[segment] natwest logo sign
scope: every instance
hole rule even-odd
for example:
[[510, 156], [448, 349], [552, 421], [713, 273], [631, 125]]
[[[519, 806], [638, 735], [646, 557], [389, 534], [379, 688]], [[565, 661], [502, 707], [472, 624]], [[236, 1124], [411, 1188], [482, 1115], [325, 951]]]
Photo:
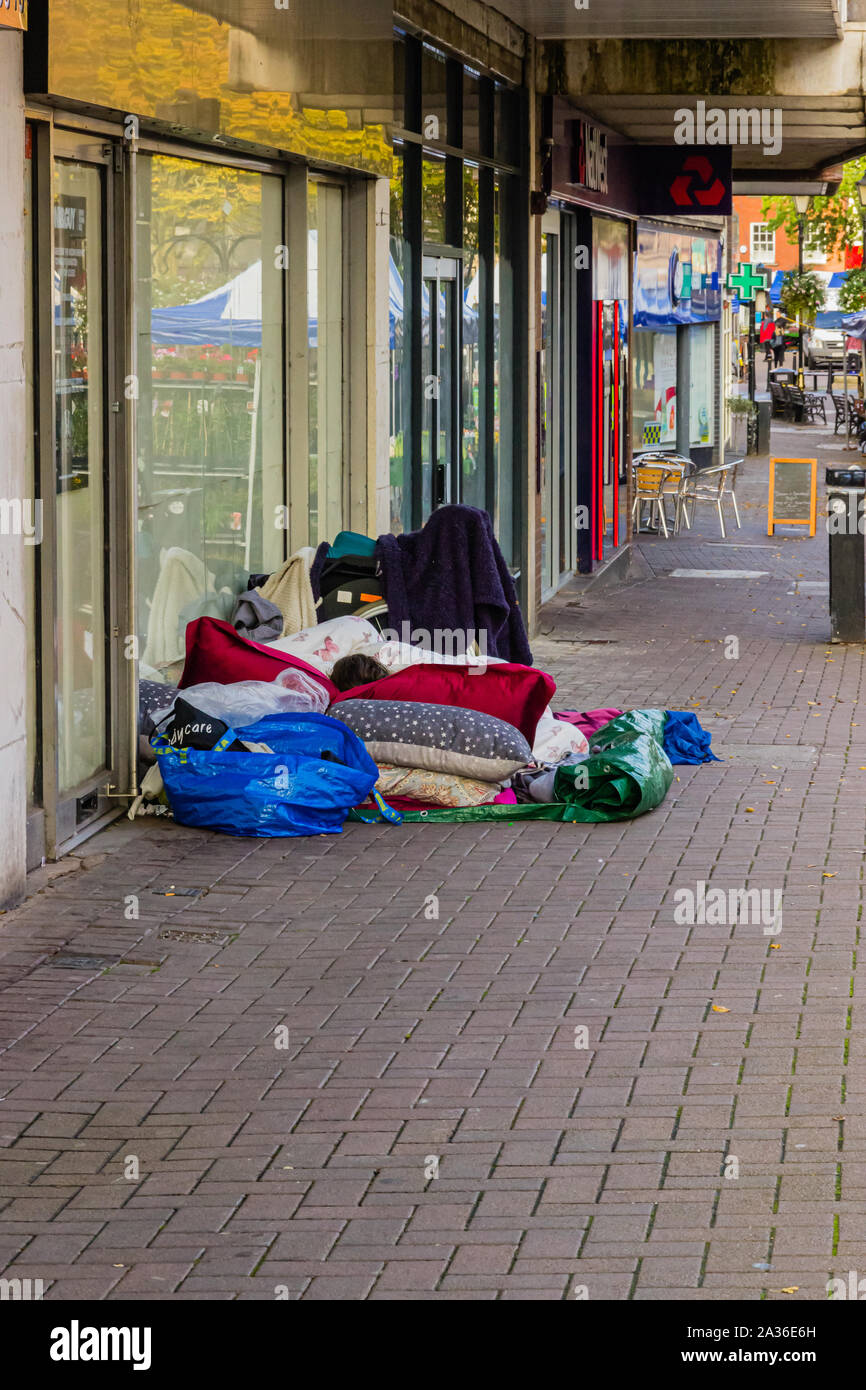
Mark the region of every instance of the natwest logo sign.
[[715, 175], [711, 161], [703, 155], [692, 155], [685, 159], [682, 172], [675, 177], [669, 191], [672, 198], [679, 207], [690, 208], [697, 206], [713, 209], [717, 209], [725, 199], [727, 189], [721, 179]]
[[640, 146], [634, 152], [639, 158], [642, 171], [640, 213], [649, 216], [699, 216], [703, 215], [728, 216], [732, 215], [732, 164], [730, 147], [693, 147], [690, 151], [668, 146]]
[[24, 31], [27, 27], [27, 0], [0, 0], [0, 27], [8, 27]]
[[575, 127], [573, 145], [572, 182], [591, 191], [604, 194], [608, 194], [608, 150], [607, 135], [597, 127], [579, 119], [573, 123]]

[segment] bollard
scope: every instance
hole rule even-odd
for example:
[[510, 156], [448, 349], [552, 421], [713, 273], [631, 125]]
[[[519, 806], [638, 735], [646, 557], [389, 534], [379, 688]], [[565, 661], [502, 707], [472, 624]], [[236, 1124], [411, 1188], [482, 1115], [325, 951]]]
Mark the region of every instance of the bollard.
[[826, 469], [828, 496], [827, 522], [829, 546], [829, 599], [832, 642], [864, 642], [866, 638], [866, 616], [864, 560], [864, 499], [866, 495], [866, 474], [863, 469], [835, 467]]

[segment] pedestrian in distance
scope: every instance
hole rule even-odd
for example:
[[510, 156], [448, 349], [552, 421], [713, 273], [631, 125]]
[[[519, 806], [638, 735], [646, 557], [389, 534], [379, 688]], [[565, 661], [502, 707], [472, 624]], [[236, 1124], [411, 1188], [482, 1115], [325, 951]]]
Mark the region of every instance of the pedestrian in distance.
[[774, 330], [772, 340], [772, 344], [775, 367], [783, 367], [785, 358], [785, 329], [788, 321], [786, 317], [781, 311], [777, 310], [774, 322]]

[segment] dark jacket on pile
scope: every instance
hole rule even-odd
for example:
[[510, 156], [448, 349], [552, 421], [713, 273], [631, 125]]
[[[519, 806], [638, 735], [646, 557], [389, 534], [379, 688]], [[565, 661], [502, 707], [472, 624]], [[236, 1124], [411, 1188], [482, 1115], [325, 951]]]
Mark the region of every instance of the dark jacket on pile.
[[422, 530], [406, 534], [379, 536], [375, 553], [382, 572], [390, 628], [401, 632], [404, 621], [431, 634], [445, 630], [479, 633], [486, 630], [486, 654], [531, 666], [532, 657], [513, 582], [486, 512], [464, 505], [446, 505], [433, 512]]

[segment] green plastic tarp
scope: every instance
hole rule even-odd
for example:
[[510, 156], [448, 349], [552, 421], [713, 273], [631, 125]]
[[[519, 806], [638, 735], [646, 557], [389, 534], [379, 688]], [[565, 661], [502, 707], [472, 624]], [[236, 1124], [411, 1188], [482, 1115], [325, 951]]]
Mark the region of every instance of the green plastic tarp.
[[[618, 717], [591, 735], [592, 754], [581, 763], [564, 765], [557, 770], [553, 787], [558, 800], [552, 803], [499, 804], [465, 808], [438, 808], [403, 812], [403, 822], [458, 822], [537, 820], [589, 823], [611, 822], [635, 818], [659, 806], [673, 781], [673, 768], [663, 748], [663, 733], [667, 716], [664, 710], [632, 710]], [[353, 811], [348, 819], [362, 820], [362, 816]]]

